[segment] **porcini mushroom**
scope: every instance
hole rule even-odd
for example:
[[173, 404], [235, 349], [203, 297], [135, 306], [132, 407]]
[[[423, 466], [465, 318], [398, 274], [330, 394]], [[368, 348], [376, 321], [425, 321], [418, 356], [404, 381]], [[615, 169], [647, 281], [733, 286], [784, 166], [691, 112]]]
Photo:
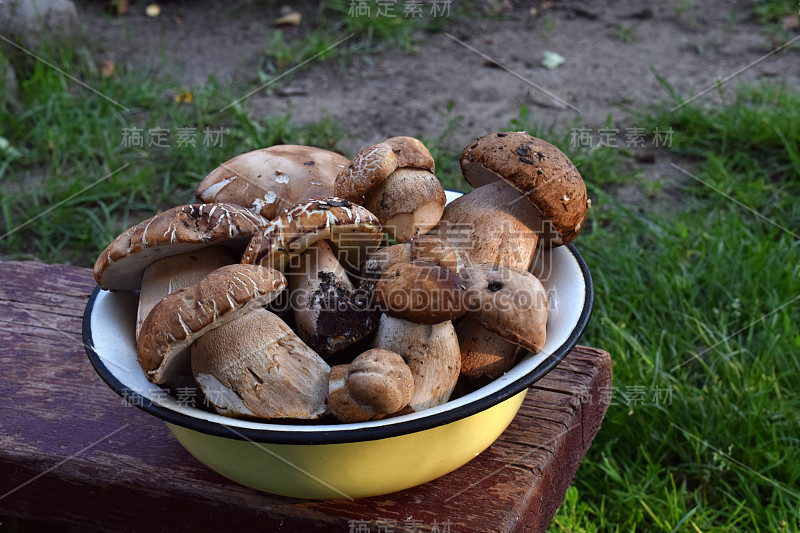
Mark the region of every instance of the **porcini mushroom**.
[[444, 190], [434, 174], [435, 166], [433, 159], [426, 147], [419, 140], [409, 137], [394, 137], [364, 149], [358, 153], [336, 179], [335, 186], [336, 195], [346, 198], [355, 203], [363, 205], [378, 217], [390, 238], [400, 242], [406, 242], [414, 236], [425, 233], [439, 221], [446, 202]]
[[238, 155], [222, 164], [201, 181], [195, 192], [195, 196], [204, 203], [225, 202], [244, 206], [269, 220], [282, 211], [307, 199], [334, 196], [334, 179], [349, 162], [347, 158], [333, 152], [315, 147], [295, 145], [277, 145]]
[[370, 349], [358, 356], [348, 365], [338, 365], [333, 367], [329, 376], [329, 394], [328, 403], [331, 411], [341, 422], [360, 422], [396, 413], [408, 405], [414, 394], [414, 380], [411, 370], [397, 353], [381, 349]]
[[444, 267], [457, 274], [462, 263], [453, 247], [437, 235], [431, 234], [417, 235], [407, 242], [388, 246], [377, 250], [361, 265], [360, 278], [360, 290], [366, 294], [373, 294], [377, 282], [386, 270], [395, 264], [416, 261], [422, 261]]
[[192, 348], [192, 370], [196, 381], [210, 403], [218, 413], [234, 417], [315, 419], [325, 413], [330, 367], [310, 348], [277, 316], [263, 308], [259, 308], [199, 337]]
[[117, 237], [99, 256], [94, 266], [94, 277], [101, 288], [107, 290], [140, 290], [137, 329], [137, 338], [142, 324], [154, 305], [169, 293], [195, 283], [217, 268], [236, 262], [250, 239], [267, 225], [267, 220], [240, 206], [224, 204], [198, 204], [179, 206], [160, 213], [130, 228]]
[[465, 295], [462, 279], [444, 267], [423, 261], [413, 261], [394, 264], [386, 270], [376, 284], [374, 291], [374, 300], [380, 310], [393, 317], [420, 324], [436, 324], [461, 317], [467, 310], [464, 299]]
[[154, 262], [146, 268], [142, 279], [137, 314], [136, 337], [138, 339], [142, 323], [155, 305], [165, 296], [178, 290], [189, 286], [199, 281], [212, 271], [223, 266], [237, 263], [239, 259], [233, 251], [228, 248], [217, 245], [199, 249], [195, 252], [190, 252], [160, 259]]
[[[496, 182], [475, 189], [449, 203], [436, 230], [436, 234], [455, 248], [465, 264], [474, 263], [500, 264], [518, 268], [527, 268], [534, 256], [538, 237], [534, 230], [539, 224], [538, 216], [516, 190], [503, 182]], [[505, 340], [488, 330], [472, 318], [465, 316], [455, 323], [462, 355], [461, 373], [468, 377], [490, 376], [497, 377], [505, 372], [512, 366], [518, 346]]]
[[322, 240], [313, 244], [287, 268], [286, 275], [289, 282], [289, 295], [294, 315], [297, 333], [301, 338], [322, 356], [326, 357], [364, 338], [374, 330], [378, 323], [379, 313], [370, 308], [368, 294], [357, 291], [326, 241]]
[[463, 175], [469, 184], [477, 188], [500, 180], [510, 185], [526, 198], [535, 208], [542, 223], [538, 229], [544, 246], [557, 246], [571, 242], [581, 230], [589, 203], [584, 182], [575, 166], [564, 153], [552, 144], [523, 132], [504, 132], [482, 136], [464, 150], [460, 160]]
[[284, 211], [251, 240], [242, 258], [242, 263], [269, 266], [283, 271], [291, 259], [301, 254], [309, 245], [322, 240], [329, 240], [339, 256], [346, 265], [353, 265], [356, 270], [362, 261], [377, 248], [382, 237], [381, 225], [377, 218], [366, 209], [345, 199], [332, 197], [303, 202]]
[[284, 289], [286, 282], [284, 276], [276, 270], [253, 265], [236, 264], [222, 267], [214, 271], [197, 283], [170, 294], [157, 303], [144, 321], [140, 333], [137, 351], [138, 360], [150, 381], [157, 384], [163, 384], [172, 380], [188, 367], [190, 348], [192, 342], [208, 331], [221, 326], [269, 302]]
[[[477, 188], [447, 205], [438, 229], [439, 234], [453, 245], [468, 263], [493, 263], [528, 270], [539, 240], [545, 247], [569, 243], [581, 229], [589, 202], [582, 178], [567, 156], [551, 144], [522, 132], [507, 132], [486, 135], [477, 140], [462, 152], [461, 167], [466, 180]], [[517, 347], [489, 331], [469, 317], [463, 317], [457, 325], [463, 358], [462, 373], [471, 377], [486, 375], [496, 377], [508, 370], [513, 363]]]
[[365, 337], [376, 327], [378, 315], [367, 308], [368, 301], [357, 294], [336, 254], [325, 241], [337, 246], [339, 254], [345, 261], [357, 264], [379, 245], [382, 235], [380, 223], [369, 211], [348, 201], [334, 197], [304, 202], [285, 211], [272, 221], [263, 233], [254, 237], [243, 257], [243, 263], [255, 263], [272, 266], [285, 271], [290, 279], [290, 300], [293, 304], [298, 332], [302, 339], [322, 355], [327, 356]]
[[546, 340], [546, 325], [548, 313], [548, 301], [546, 292], [540, 281], [530, 271], [494, 264], [476, 264], [467, 266], [461, 271], [460, 276], [466, 288], [465, 297], [468, 315], [488, 330], [514, 344], [519, 345], [535, 353], [541, 350]]
[[418, 324], [383, 314], [381, 318], [373, 340], [372, 347], [396, 352], [402, 357], [412, 372], [415, 392], [409, 403], [415, 412], [441, 405], [449, 399], [458, 379], [461, 362], [461, 355], [456, 334], [451, 321], [447, 321], [432, 325]]

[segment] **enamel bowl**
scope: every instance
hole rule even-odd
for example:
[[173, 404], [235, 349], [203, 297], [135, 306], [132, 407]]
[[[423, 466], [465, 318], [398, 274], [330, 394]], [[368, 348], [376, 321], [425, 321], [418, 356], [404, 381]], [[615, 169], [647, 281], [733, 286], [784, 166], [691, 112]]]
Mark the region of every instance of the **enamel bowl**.
[[[532, 269], [547, 290], [550, 305], [545, 346], [539, 354], [526, 353], [508, 373], [477, 390], [432, 409], [384, 420], [345, 424], [284, 424], [249, 421], [224, 417], [180, 401], [147, 380], [137, 361], [134, 332], [138, 297], [135, 293], [95, 290], [86, 307], [83, 322], [83, 335], [88, 357], [98, 374], [116, 393], [143, 410], [163, 420], [180, 443], [203, 464], [234, 481], [270, 493], [301, 498], [328, 499], [368, 497], [397, 491], [428, 482], [460, 467], [491, 445], [511, 422], [521, 406], [528, 387], [550, 371], [574, 347], [589, 321], [593, 299], [593, 288], [589, 270], [575, 246], [569, 245], [537, 253]], [[448, 192], [449, 199], [459, 195]]]

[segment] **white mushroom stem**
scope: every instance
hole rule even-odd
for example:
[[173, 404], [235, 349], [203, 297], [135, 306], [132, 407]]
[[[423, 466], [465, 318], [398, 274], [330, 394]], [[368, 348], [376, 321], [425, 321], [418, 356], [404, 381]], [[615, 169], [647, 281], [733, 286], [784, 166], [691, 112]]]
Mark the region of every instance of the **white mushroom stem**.
[[262, 307], [201, 336], [192, 347], [192, 367], [195, 378], [209, 402], [221, 414], [236, 417], [314, 419], [325, 413], [330, 367], [279, 318]]
[[433, 231], [454, 248], [465, 263], [495, 263], [518, 268], [527, 268], [531, 262], [538, 242], [540, 229], [542, 224], [538, 211], [515, 189], [506, 183], [497, 181], [473, 190], [448, 204], [437, 227]]
[[211, 272], [220, 267], [238, 262], [230, 250], [220, 246], [209, 246], [198, 250], [177, 255], [162, 258], [154, 262], [144, 270], [137, 313], [136, 338], [138, 338], [142, 323], [155, 305], [167, 295], [198, 282]]
[[423, 234], [435, 226], [441, 218], [446, 201], [444, 189], [434, 174], [425, 170], [413, 168], [402, 168], [396, 170], [384, 180], [369, 191], [363, 206], [378, 217], [384, 230], [393, 239], [399, 242], [406, 242], [417, 235]]
[[432, 325], [415, 324], [405, 320], [382, 315], [372, 344], [373, 348], [380, 348], [398, 353], [404, 360], [410, 369], [414, 378], [414, 395], [408, 404], [417, 412], [443, 404], [450, 398], [458, 378], [461, 364], [461, 356], [455, 329], [450, 321]]

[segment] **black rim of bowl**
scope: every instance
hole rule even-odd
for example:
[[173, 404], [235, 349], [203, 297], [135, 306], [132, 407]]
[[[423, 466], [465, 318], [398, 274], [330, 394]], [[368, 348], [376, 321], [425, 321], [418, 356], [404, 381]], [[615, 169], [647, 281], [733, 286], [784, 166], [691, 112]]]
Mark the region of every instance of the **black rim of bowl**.
[[568, 248], [577, 261], [586, 285], [586, 298], [577, 323], [567, 340], [533, 370], [493, 393], [458, 407], [428, 416], [400, 422], [372, 427], [368, 426], [356, 429], [337, 429], [335, 425], [318, 425], [319, 430], [302, 432], [292, 431], [292, 426], [287, 425], [285, 430], [259, 429], [238, 427], [193, 417], [155, 403], [126, 386], [110, 371], [94, 350], [91, 322], [92, 309], [100, 291], [99, 287], [95, 288], [84, 311], [82, 334], [88, 357], [95, 370], [111, 389], [129, 402], [147, 412], [169, 423], [214, 436], [267, 443], [301, 445], [346, 443], [382, 439], [427, 430], [459, 420], [488, 409], [525, 390], [552, 370], [574, 347], [588, 324], [592, 312], [594, 293], [592, 279], [584, 259], [573, 244], [567, 244]]

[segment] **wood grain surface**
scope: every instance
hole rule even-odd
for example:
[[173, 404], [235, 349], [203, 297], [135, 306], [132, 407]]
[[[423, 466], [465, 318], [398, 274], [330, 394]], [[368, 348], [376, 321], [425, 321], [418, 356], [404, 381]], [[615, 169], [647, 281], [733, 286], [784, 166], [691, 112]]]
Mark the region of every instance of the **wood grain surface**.
[[0, 447], [0, 519], [33, 520], [106, 531], [198, 531], [238, 527], [266, 531], [351, 531], [360, 533], [397, 531], [484, 532], [539, 531], [546, 529], [591, 442], [598, 431], [610, 399], [611, 369], [609, 353], [578, 345], [553, 371], [531, 388], [516, 419], [491, 447], [460, 469], [425, 485], [385, 496], [355, 500], [309, 501], [269, 495], [235, 484], [201, 465], [174, 439], [162, 421], [124, 402], [98, 378], [87, 359], [81, 338], [81, 317], [94, 284], [90, 269], [30, 262], [1, 262], [0, 267]]

